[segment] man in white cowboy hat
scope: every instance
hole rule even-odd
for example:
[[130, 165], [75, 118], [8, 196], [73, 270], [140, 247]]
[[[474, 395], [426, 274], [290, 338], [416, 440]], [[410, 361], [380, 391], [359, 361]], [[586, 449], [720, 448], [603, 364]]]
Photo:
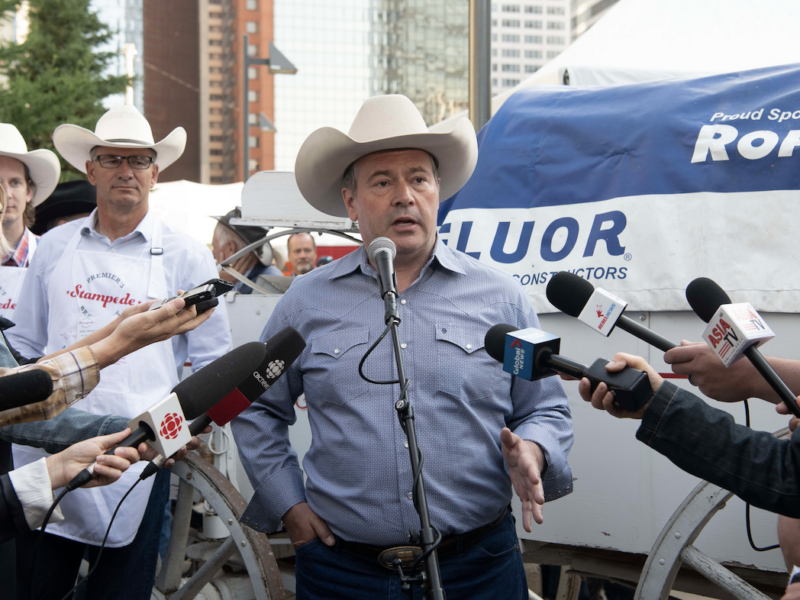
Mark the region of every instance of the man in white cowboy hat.
[[[160, 171], [170, 166], [183, 152], [187, 135], [180, 126], [156, 144], [147, 120], [132, 106], [114, 106], [98, 120], [95, 133], [74, 125], [60, 125], [53, 134], [54, 144], [63, 157], [78, 170], [85, 172], [97, 191], [97, 209], [88, 217], [59, 226], [43, 236], [23, 288], [17, 313], [18, 324], [7, 338], [23, 355], [34, 356], [66, 346], [106, 325], [128, 305], [176, 295], [178, 289], [189, 289], [218, 275], [209, 249], [161, 222], [149, 209], [149, 193]], [[99, 385], [75, 406], [88, 412], [133, 417], [165, 397], [178, 382], [178, 373], [188, 357], [194, 371], [232, 349], [225, 307], [221, 304], [207, 322], [193, 331], [137, 351], [107, 368]], [[158, 541], [168, 493], [168, 473], [140, 483], [129, 496], [109, 535], [102, 566], [88, 579], [88, 598], [150, 598], [156, 568]], [[38, 561], [48, 564], [48, 578], [36, 583], [40, 597], [62, 597], [73, 585], [86, 547], [93, 563], [115, 508], [144, 466], [133, 467], [112, 487], [72, 491], [60, 504], [65, 520], [47, 527]], [[39, 531], [17, 539], [18, 585], [22, 594], [27, 593], [27, 577]], [[13, 458], [17, 467], [40, 458], [42, 450], [15, 445]]]
[[19, 295], [29, 264], [35, 253], [38, 239], [30, 230], [35, 220], [35, 207], [48, 198], [57, 185], [60, 174], [59, 160], [53, 152], [42, 149], [28, 152], [26, 143], [16, 127], [10, 124], [0, 123], [0, 184], [6, 193], [6, 205], [2, 223], [4, 236], [14, 250], [0, 259], [0, 316], [13, 321], [15, 309], [19, 299]]
[[[484, 336], [492, 325], [505, 322], [521, 328], [538, 327], [538, 320], [521, 286], [514, 280], [445, 245], [436, 235], [438, 202], [451, 196], [467, 182], [477, 161], [477, 143], [471, 124], [464, 118], [447, 133], [429, 133], [419, 112], [408, 98], [391, 94], [366, 100], [347, 135], [329, 127], [317, 130], [306, 139], [298, 154], [295, 171], [299, 189], [311, 205], [325, 213], [358, 221], [365, 248], [377, 237], [388, 237], [395, 243], [401, 346], [424, 464], [423, 473], [432, 523], [444, 536], [438, 551], [447, 598], [528, 598], [524, 570], [513, 520], [508, 510], [513, 487], [522, 500], [524, 529], [529, 530], [531, 517], [542, 523], [542, 504], [572, 491], [572, 477], [566, 458], [572, 442], [571, 418], [564, 391], [556, 377], [533, 382], [513, 379], [484, 349]], [[242, 521], [258, 531], [275, 531], [283, 521], [296, 549], [298, 598], [400, 598], [399, 579], [377, 559], [385, 548], [408, 545], [408, 532], [419, 530], [406, 439], [395, 413], [398, 386], [370, 384], [359, 376], [359, 363], [384, 330], [384, 310], [375, 269], [363, 248], [297, 279], [277, 305], [261, 339], [290, 324], [307, 339], [306, 350], [281, 379], [234, 422], [234, 435], [255, 492]], [[304, 392], [313, 439], [303, 462], [307, 483], [289, 443], [287, 427], [295, 421], [294, 402]], [[376, 382], [396, 379], [391, 341], [383, 340], [363, 364], [364, 374]]]

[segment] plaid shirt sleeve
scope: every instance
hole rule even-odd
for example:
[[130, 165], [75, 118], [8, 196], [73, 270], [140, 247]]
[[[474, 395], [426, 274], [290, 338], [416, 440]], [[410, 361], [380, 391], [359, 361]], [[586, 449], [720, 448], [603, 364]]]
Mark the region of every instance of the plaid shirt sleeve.
[[59, 414], [71, 405], [88, 395], [99, 384], [100, 374], [98, 362], [90, 347], [83, 347], [78, 349], [41, 362], [14, 368], [0, 368], [0, 377], [19, 373], [33, 369], [44, 370], [50, 374], [53, 382], [53, 393], [45, 400], [25, 406], [11, 409], [0, 412], [0, 427], [26, 422], [49, 419]]

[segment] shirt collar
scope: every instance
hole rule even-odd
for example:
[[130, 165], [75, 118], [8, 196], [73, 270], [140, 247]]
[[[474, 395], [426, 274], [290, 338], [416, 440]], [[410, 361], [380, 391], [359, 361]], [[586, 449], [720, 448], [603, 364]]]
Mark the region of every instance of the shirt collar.
[[35, 235], [26, 227], [20, 240], [14, 250], [3, 258], [1, 263], [3, 266], [22, 267], [27, 267], [28, 263], [30, 244], [30, 240], [29, 236]]
[[[120, 239], [130, 239], [138, 233], [148, 242], [150, 241], [153, 227], [153, 222], [154, 216], [149, 209], [145, 216], [136, 227], [134, 231]], [[98, 237], [108, 237], [103, 234], [99, 233], [96, 228], [97, 224], [97, 209], [95, 208], [86, 220], [81, 228], [81, 236], [92, 234]]]
[[[369, 263], [366, 247], [362, 246], [348, 255], [332, 263], [329, 279], [337, 279], [353, 273], [359, 267], [363, 273], [370, 275], [375, 274], [375, 270]], [[423, 272], [431, 265], [434, 260], [444, 269], [460, 274], [466, 274], [454, 252], [437, 236], [437, 238], [431, 258], [423, 268]]]

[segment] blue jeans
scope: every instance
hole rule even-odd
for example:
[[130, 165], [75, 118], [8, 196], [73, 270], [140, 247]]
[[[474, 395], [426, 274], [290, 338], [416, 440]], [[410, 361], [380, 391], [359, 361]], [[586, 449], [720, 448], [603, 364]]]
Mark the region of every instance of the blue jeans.
[[[522, 557], [514, 525], [514, 520], [509, 511], [501, 522], [473, 545], [440, 561], [440, 567], [447, 600], [497, 600], [527, 600], [528, 596]], [[335, 546], [329, 547], [318, 538], [296, 549], [297, 600], [403, 600], [408, 597], [401, 590], [398, 576], [374, 560]], [[422, 599], [420, 586], [414, 586], [414, 599]]]
[[[132, 543], [125, 547], [104, 549], [98, 568], [84, 585], [86, 589], [86, 598], [90, 600], [149, 600], [154, 583], [162, 521], [164, 517], [164, 508], [169, 496], [170, 469], [161, 469], [157, 474], [141, 525]], [[100, 548], [46, 533], [37, 562], [35, 587], [37, 600], [60, 600], [75, 584], [81, 561], [87, 548], [90, 567], [94, 565]], [[29, 596], [30, 568], [37, 540], [41, 534], [39, 530], [17, 537], [17, 596], [19, 600], [26, 600]], [[125, 504], [118, 513], [117, 519], [125, 518]]]

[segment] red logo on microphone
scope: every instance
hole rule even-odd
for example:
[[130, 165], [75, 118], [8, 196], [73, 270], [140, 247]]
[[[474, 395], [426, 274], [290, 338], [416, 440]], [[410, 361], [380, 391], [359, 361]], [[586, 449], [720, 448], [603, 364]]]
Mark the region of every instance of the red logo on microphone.
[[522, 344], [520, 340], [519, 339], [515, 339], [511, 344], [510, 347], [513, 348], [521, 348], [522, 346]]
[[597, 305], [597, 309], [596, 310], [598, 318], [602, 318], [604, 316], [602, 311], [603, 305]]
[[168, 413], [162, 421], [160, 428], [160, 434], [162, 438], [169, 439], [174, 439], [178, 437], [178, 433], [182, 430], [183, 418], [176, 413]]

